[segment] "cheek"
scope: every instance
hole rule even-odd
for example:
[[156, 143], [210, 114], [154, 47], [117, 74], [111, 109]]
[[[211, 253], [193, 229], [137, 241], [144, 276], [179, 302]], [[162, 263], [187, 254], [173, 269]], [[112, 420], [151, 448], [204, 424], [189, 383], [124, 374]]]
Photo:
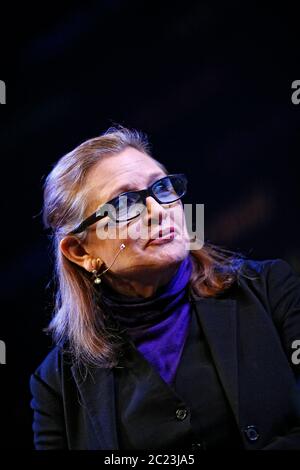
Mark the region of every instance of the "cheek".
[[93, 241], [93, 245], [91, 245], [91, 251], [96, 257], [100, 257], [106, 265], [110, 264], [118, 251], [122, 242], [117, 239], [105, 238], [107, 239], [101, 239], [95, 236]]
[[[149, 238], [151, 232], [151, 228], [156, 231], [157, 221], [154, 221], [152, 228], [147, 226], [142, 216], [133, 221], [117, 225], [103, 224], [99, 223], [93, 238], [93, 249], [97, 254], [106, 264], [110, 263], [119, 250], [121, 244], [125, 243], [126, 247], [127, 259], [130, 255], [141, 254]], [[182, 239], [182, 242], [188, 238], [187, 230], [184, 211], [181, 203], [165, 209], [162, 225], [166, 227], [171, 226], [175, 226], [178, 237]], [[176, 248], [180, 247], [176, 242]], [[171, 249], [169, 245], [167, 251]]]

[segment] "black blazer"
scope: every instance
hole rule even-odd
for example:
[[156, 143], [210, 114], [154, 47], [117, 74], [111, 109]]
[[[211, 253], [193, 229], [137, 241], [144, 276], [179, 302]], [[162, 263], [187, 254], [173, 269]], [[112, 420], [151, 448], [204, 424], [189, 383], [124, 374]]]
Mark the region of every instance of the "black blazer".
[[[227, 291], [220, 296], [212, 298], [201, 298], [193, 294], [197, 313], [221, 380], [242, 436], [245, 449], [300, 449], [300, 365], [297, 360], [300, 356], [293, 347], [293, 340], [300, 340], [300, 279], [288, 263], [280, 259], [263, 261], [245, 260], [243, 270], [244, 275]], [[35, 449], [118, 449], [117, 424], [116, 418], [113, 369], [96, 368], [83, 380], [79, 370], [59, 347], [55, 347], [31, 377], [30, 385], [33, 397], [31, 405], [34, 411], [33, 426]], [[244, 439], [245, 427], [256, 424], [261, 437], [255, 442]]]

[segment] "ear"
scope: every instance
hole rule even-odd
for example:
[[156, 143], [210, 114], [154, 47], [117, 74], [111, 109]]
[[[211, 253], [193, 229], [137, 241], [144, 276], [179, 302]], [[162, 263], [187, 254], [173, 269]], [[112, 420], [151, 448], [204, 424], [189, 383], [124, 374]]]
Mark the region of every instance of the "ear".
[[66, 258], [90, 272], [94, 269], [94, 265], [93, 258], [89, 253], [87, 253], [85, 249], [80, 242], [75, 236], [69, 235], [65, 237], [60, 241], [60, 248], [63, 254]]

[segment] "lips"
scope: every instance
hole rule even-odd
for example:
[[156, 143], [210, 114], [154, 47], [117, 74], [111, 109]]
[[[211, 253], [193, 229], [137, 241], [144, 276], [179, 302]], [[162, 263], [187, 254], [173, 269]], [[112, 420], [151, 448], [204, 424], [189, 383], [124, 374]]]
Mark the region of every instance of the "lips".
[[162, 239], [166, 239], [166, 240], [175, 238], [174, 237], [175, 227], [173, 226], [167, 228], [161, 229], [153, 236], [149, 239], [146, 245], [147, 246], [152, 242], [156, 240]]

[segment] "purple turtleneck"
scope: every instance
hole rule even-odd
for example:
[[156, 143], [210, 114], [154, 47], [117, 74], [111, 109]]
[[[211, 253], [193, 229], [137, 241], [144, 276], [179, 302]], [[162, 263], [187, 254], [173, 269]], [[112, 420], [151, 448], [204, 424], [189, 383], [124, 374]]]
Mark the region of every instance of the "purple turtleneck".
[[137, 348], [150, 363], [154, 366], [161, 376], [167, 383], [171, 383], [174, 379], [188, 331], [191, 317], [191, 305], [189, 299], [189, 282], [192, 271], [192, 262], [189, 254], [181, 263], [177, 271], [167, 284], [158, 288], [155, 294], [147, 299], [125, 296], [118, 293], [106, 284], [101, 284], [101, 300], [132, 339]]

